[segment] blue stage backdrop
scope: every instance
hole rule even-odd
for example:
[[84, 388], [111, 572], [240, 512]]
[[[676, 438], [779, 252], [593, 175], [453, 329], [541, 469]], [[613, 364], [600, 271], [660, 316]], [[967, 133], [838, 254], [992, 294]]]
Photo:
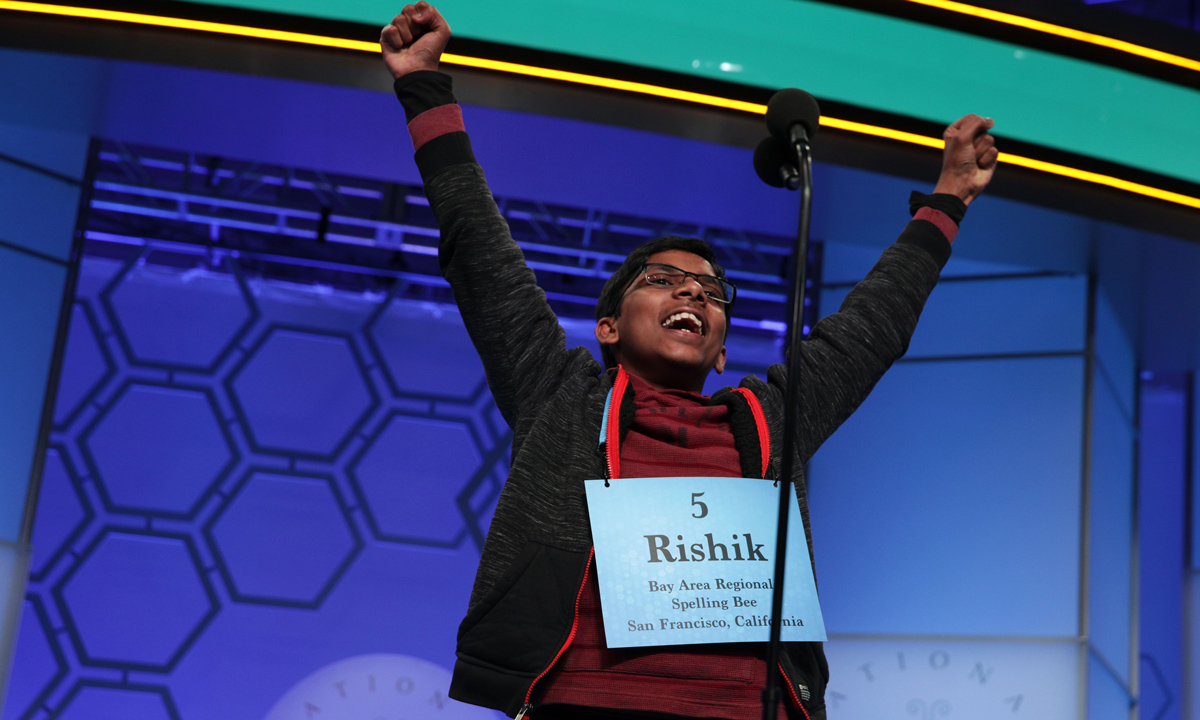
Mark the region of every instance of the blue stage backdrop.
[[[96, 256], [84, 264], [39, 505], [30, 591], [3, 718], [231, 718], [334, 717], [342, 709], [372, 718], [371, 697], [399, 698], [414, 714], [450, 713], [440, 694], [491, 505], [504, 474], [507, 441], [452, 306], [237, 276], [228, 264], [131, 262]], [[1138, 650], [1130, 638], [1134, 343], [1191, 358], [1189, 304], [1174, 302], [1196, 262], [1192, 246], [989, 194], [973, 204], [944, 283], [935, 294], [910, 356], [816, 458], [811, 476], [819, 578], [831, 633], [832, 702], [839, 717], [1069, 717], [1126, 717], [1141, 679], [1129, 676]], [[418, 182], [399, 110], [391, 94], [184, 68], [9, 50], [0, 52], [0, 150], [63, 176], [43, 193], [47, 175], [6, 170], [0, 179], [14, 212], [0, 217], [8, 290], [52, 287], [14, 264], [32, 248], [48, 256], [37, 273], [61, 260], [88, 135], [406, 183]], [[519, 198], [782, 235], [794, 228], [795, 199], [756, 183], [748, 150], [581, 122], [467, 105], [473, 142], [497, 194]], [[910, 181], [818, 162], [813, 228], [827, 249], [827, 312], [903, 225]], [[762, 336], [732, 340], [731, 359], [740, 370], [757, 370], [779, 354]], [[1200, 524], [1192, 523], [1190, 617], [1200, 617]], [[6, 380], [35, 414], [30, 372]], [[156, 208], [172, 217], [190, 212], [185, 200]], [[1200, 634], [1188, 627], [1188, 657], [1200, 656]], [[8, 307], [28, 306], [32, 294], [8, 292]], [[590, 336], [590, 325], [566, 324], [573, 339]], [[1190, 687], [1200, 686], [1200, 662], [1190, 663]], [[8, 417], [32, 444], [27, 421]]]
[[[445, 699], [456, 634], [490, 516], [507, 471], [510, 435], [490, 398], [479, 362], [452, 304], [412, 298], [405, 284], [351, 283], [295, 263], [265, 279], [236, 264], [228, 247], [173, 241], [163, 222], [143, 226], [153, 241], [140, 245], [137, 208], [122, 235], [97, 231], [82, 265], [34, 532], [32, 572], [3, 720], [122, 719], [320, 720], [419, 713], [441, 717], [492, 717]], [[1102, 273], [1094, 275], [957, 258], [948, 265], [907, 357], [813, 461], [810, 474], [819, 579], [830, 634], [831, 706], [845, 718], [969, 716], [975, 718], [1076, 717], [1083, 689], [1090, 719], [1115, 717], [1129, 704], [1132, 452], [1134, 360]], [[819, 304], [830, 313], [882, 249], [848, 239], [887, 243], [903, 222], [903, 204], [876, 213], [855, 212], [838, 182], [902, 198], [901, 181], [822, 165], [831, 194], [815, 227], [826, 248]], [[710, 379], [709, 391], [780, 360], [780, 338], [761, 327], [737, 328], [728, 340], [732, 371]], [[958, 243], [1003, 242], [1009, 233], [988, 218], [1016, 205], [973, 207], [971, 232]], [[569, 343], [594, 346], [591, 321], [564, 319]], [[1037, 219], [1032, 237], [1087, 223], [1057, 215]], [[188, 216], [203, 216], [204, 199], [188, 198]], [[106, 195], [92, 207], [136, 207]], [[191, 223], [250, 222], [231, 215]]]
[[[32, 574], [4, 720], [157, 718], [245, 720], [346, 717], [371, 710], [372, 692], [387, 693], [398, 709], [435, 717], [490, 717], [492, 713], [447, 703], [444, 695], [458, 622], [465, 611], [479, 550], [507, 469], [510, 435], [487, 390], [482, 369], [454, 307], [301, 283], [244, 279], [228, 265], [167, 266], [144, 254], [127, 262], [88, 256], [83, 263], [35, 530]], [[734, 368], [719, 379], [726, 384], [779, 358], [775, 341], [730, 339]], [[563, 320], [572, 343], [594, 345], [591, 322]]]

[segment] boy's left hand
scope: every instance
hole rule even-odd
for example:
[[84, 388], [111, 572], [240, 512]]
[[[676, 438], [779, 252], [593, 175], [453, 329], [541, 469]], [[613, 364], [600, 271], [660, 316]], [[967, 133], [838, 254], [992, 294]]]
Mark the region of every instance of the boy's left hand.
[[437, 70], [439, 61], [451, 34], [450, 27], [435, 7], [422, 0], [414, 5], [406, 5], [390, 24], [383, 28], [380, 39], [383, 60], [395, 79], [410, 73], [423, 70]]
[[943, 135], [945, 143], [942, 170], [934, 192], [955, 194], [967, 205], [985, 189], [994, 174], [999, 152], [994, 146], [995, 140], [988, 132], [995, 124], [992, 119], [971, 114], [964, 117], [947, 127]]

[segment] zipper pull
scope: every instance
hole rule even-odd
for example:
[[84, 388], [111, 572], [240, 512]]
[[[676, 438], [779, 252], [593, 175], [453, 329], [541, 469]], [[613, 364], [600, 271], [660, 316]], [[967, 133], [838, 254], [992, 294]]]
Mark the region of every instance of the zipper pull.
[[532, 709], [532, 705], [528, 702], [523, 705], [518, 713], [513, 720], [523, 720], [527, 712]]
[[605, 487], [610, 487], [610, 473], [606, 450], [606, 443], [601, 442], [597, 447], [597, 454], [602, 461], [603, 469], [603, 479], [605, 482]]

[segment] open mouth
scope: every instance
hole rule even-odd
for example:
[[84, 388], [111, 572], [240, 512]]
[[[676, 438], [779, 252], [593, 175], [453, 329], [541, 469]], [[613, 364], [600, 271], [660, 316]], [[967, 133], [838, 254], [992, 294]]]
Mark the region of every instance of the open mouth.
[[684, 311], [673, 314], [663, 321], [662, 327], [675, 330], [681, 330], [703, 336], [704, 332], [703, 322], [693, 313]]

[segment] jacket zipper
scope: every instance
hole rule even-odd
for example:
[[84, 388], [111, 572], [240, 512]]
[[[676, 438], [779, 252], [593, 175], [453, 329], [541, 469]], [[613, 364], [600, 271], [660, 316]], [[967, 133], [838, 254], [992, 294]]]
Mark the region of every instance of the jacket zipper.
[[610, 485], [607, 481], [618, 477], [619, 469], [619, 454], [613, 455], [613, 447], [618, 445], [617, 452], [619, 453], [620, 430], [619, 426], [620, 416], [620, 409], [628, 383], [628, 377], [623, 367], [617, 365], [613, 386], [608, 391], [602, 415], [601, 429], [596, 452], [602, 457], [605, 486]]
[[792, 682], [788, 677], [781, 663], [777, 664], [781, 676], [785, 681], [789, 695], [794, 703], [802, 712], [807, 720], [811, 719], [796, 693]]
[[607, 419], [605, 444], [606, 456], [606, 467], [609, 479], [616, 479], [619, 475], [620, 409], [628, 383], [628, 377], [623, 367], [619, 366], [612, 390], [612, 401], [609, 415]]
[[616, 477], [612, 463], [611, 454], [611, 450], [608, 443], [605, 443], [605, 479], [615, 479]]
[[603, 478], [606, 482], [606, 488], [608, 485], [607, 481], [611, 479], [611, 471], [608, 465], [605, 444], [601, 444], [597, 446], [596, 451], [597, 455], [601, 458], [603, 465]]
[[579, 588], [575, 602], [572, 626], [568, 637], [548, 666], [533, 680], [528, 689], [524, 699], [524, 703], [514, 720], [521, 720], [532, 707], [531, 698], [536, 684], [549, 672], [572, 643], [578, 628], [578, 615], [580, 599], [585, 588], [590, 574], [590, 569], [594, 555], [594, 546], [589, 554], [582, 583]]

